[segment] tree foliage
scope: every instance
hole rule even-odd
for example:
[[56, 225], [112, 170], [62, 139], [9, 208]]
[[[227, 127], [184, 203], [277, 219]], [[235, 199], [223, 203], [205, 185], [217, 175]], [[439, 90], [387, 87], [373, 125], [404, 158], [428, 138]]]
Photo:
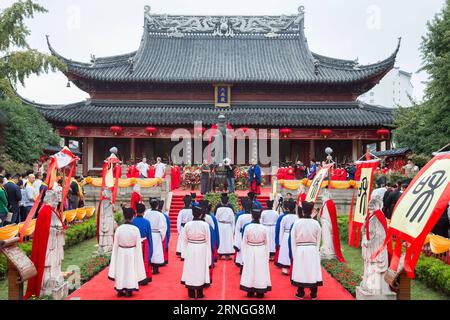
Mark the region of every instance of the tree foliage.
[[422, 39], [421, 50], [423, 62], [422, 70], [426, 70], [431, 77], [426, 89], [424, 102], [409, 109], [399, 109], [396, 114], [396, 123], [397, 129], [394, 133], [395, 141], [401, 146], [410, 147], [416, 152], [428, 155], [450, 143], [450, 0], [447, 0], [442, 12], [436, 15], [434, 19], [427, 24], [428, 32]]
[[36, 50], [31, 48], [25, 38], [30, 35], [30, 31], [25, 24], [25, 19], [29, 18], [33, 18], [35, 13], [42, 13], [47, 12], [46, 9], [30, 0], [20, 0], [8, 7], [0, 10], [0, 97], [8, 99], [16, 99], [15, 91], [14, 89], [18, 82], [23, 85], [26, 78], [31, 75], [49, 71], [64, 70], [65, 66], [57, 58], [41, 53]]
[[59, 145], [59, 138], [54, 132], [51, 126], [34, 107], [21, 104], [11, 100], [0, 100], [0, 113], [6, 114], [5, 143], [4, 150], [9, 157], [18, 162], [30, 164], [37, 160], [41, 155], [42, 149], [50, 145]]

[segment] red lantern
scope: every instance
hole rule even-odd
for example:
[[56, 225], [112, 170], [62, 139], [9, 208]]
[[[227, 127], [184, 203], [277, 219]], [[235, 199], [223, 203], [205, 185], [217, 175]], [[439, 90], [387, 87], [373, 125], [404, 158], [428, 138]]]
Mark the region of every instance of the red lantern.
[[378, 136], [382, 138], [383, 139], [384, 139], [389, 136], [390, 132], [388, 129], [381, 129], [376, 132]]
[[243, 127], [239, 129], [244, 133], [244, 134], [248, 132], [250, 129], [246, 127]]
[[67, 125], [65, 128], [65, 129], [69, 134], [71, 136], [76, 132], [78, 131], [78, 127], [74, 125]]
[[148, 132], [149, 136], [152, 136], [156, 134], [158, 130], [157, 128], [153, 127], [146, 127], [145, 130], [147, 134]]
[[292, 133], [292, 129], [288, 128], [285, 128], [280, 130], [280, 134], [281, 134], [283, 138], [288, 138], [288, 136]]
[[331, 135], [333, 131], [330, 129], [324, 129], [320, 130], [320, 135], [324, 137], [326, 139]]
[[122, 133], [123, 132], [123, 128], [119, 126], [112, 126], [111, 128], [110, 126], [110, 131], [116, 136]]

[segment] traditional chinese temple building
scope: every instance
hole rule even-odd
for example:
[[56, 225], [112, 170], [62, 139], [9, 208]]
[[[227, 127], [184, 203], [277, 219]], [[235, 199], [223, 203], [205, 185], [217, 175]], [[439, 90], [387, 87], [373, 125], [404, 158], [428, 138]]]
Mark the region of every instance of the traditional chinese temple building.
[[390, 134], [388, 128], [393, 122], [393, 115], [390, 109], [364, 104], [356, 98], [374, 87], [394, 66], [398, 48], [386, 59], [371, 65], [360, 65], [357, 61], [332, 58], [310, 51], [304, 31], [304, 11], [301, 7], [297, 15], [283, 16], [178, 16], [153, 14], [147, 6], [145, 12], [145, 26], [141, 42], [137, 51], [118, 56], [94, 58], [89, 62], [77, 62], [64, 57], [49, 44], [50, 52], [67, 64], [66, 75], [70, 81], [90, 95], [90, 99], [69, 105], [42, 105], [33, 103], [66, 140], [78, 141], [81, 150], [84, 175], [100, 169], [110, 147], [116, 145], [123, 160], [168, 156], [174, 143], [170, 140], [171, 132], [179, 127], [194, 131], [194, 121], [201, 121], [206, 129], [217, 123], [218, 114], [222, 113], [233, 128], [280, 129], [280, 161], [300, 159], [307, 164], [310, 159], [324, 160], [326, 147], [333, 147], [338, 162], [354, 161], [363, 154], [368, 146], [376, 144], [377, 150], [390, 149]]

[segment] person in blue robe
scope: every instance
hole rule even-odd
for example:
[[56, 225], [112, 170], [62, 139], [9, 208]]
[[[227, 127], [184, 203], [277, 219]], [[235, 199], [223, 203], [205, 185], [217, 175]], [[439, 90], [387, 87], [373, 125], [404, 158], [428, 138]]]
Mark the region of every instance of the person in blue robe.
[[146, 285], [152, 281], [152, 275], [151, 260], [153, 253], [153, 247], [151, 222], [144, 218], [144, 214], [146, 210], [145, 204], [136, 204], [136, 210], [137, 216], [133, 220], [133, 225], [139, 229], [141, 235], [141, 239], [143, 239], [142, 244], [144, 263], [146, 275], [147, 278], [139, 283], [139, 285]]
[[262, 175], [260, 166], [255, 162], [257, 161], [252, 160], [252, 164], [248, 170], [249, 180], [249, 188], [250, 192], [254, 192], [256, 194], [261, 194], [261, 189]]

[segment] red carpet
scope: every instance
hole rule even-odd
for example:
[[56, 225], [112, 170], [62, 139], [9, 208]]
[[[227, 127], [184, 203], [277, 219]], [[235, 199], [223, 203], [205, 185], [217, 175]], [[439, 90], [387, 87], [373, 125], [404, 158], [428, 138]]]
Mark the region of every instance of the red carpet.
[[[170, 242], [169, 265], [160, 269], [161, 273], [153, 276], [153, 282], [146, 286], [140, 288], [140, 291], [135, 293], [131, 299], [138, 300], [188, 300], [187, 291], [184, 286], [180, 284], [183, 264], [175, 254], [176, 242], [177, 235], [174, 235]], [[234, 264], [232, 260], [226, 261], [221, 259], [216, 265], [213, 276], [213, 282], [210, 288], [205, 290], [206, 299], [211, 300], [243, 300], [248, 299], [245, 292], [239, 290], [240, 278], [239, 270]], [[108, 269], [106, 269], [72, 294], [68, 299], [95, 300], [114, 300], [118, 299], [114, 287], [114, 282], [108, 280], [107, 275]], [[289, 277], [281, 274], [281, 270], [271, 264], [271, 269], [272, 291], [267, 294], [263, 300], [293, 300], [296, 289], [290, 283]], [[323, 278], [324, 286], [319, 289], [319, 300], [350, 300], [354, 298], [334, 279], [323, 270]], [[307, 290], [307, 296], [309, 299], [309, 293]], [[123, 300], [127, 298], [119, 298]]]

